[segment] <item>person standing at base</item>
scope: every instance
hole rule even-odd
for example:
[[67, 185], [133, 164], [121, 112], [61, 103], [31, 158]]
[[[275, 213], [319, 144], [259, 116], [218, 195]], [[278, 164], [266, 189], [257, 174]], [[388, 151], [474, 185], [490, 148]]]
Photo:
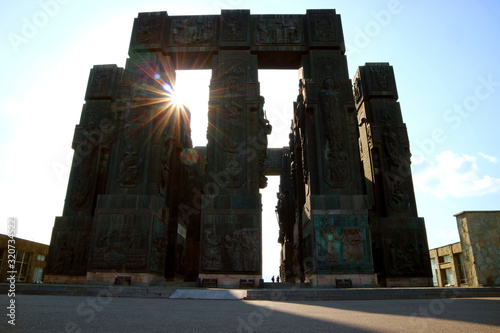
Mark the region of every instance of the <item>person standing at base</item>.
[[272, 276], [272, 279], [271, 279], [273, 283], [275, 282], [275, 278], [276, 277]]
[[280, 277], [278, 275], [276, 279], [277, 283], [281, 282], [280, 281]]

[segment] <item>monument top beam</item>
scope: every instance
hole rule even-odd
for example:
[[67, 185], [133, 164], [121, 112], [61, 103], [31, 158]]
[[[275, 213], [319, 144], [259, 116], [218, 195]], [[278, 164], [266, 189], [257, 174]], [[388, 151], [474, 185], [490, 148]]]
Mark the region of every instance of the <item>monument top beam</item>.
[[210, 68], [210, 58], [220, 50], [248, 50], [259, 56], [259, 68], [266, 69], [297, 69], [300, 65], [300, 60], [302, 55], [313, 49], [328, 49], [345, 51], [340, 15], [336, 14], [334, 9], [308, 10], [305, 15], [297, 14], [281, 15], [251, 15], [249, 10], [222, 10], [221, 15], [175, 16], [170, 16], [165, 12], [156, 12], [140, 13], [135, 19], [129, 51], [129, 55], [140, 52], [161, 52], [172, 57], [177, 68], [196, 69]]

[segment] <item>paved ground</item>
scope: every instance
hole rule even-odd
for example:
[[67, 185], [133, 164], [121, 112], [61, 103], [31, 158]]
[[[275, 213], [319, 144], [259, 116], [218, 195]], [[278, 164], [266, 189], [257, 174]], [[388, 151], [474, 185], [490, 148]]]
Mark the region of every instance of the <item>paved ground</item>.
[[500, 298], [411, 300], [334, 301], [288, 302], [225, 300], [148, 299], [142, 298], [125, 298], [113, 297], [113, 293], [104, 291], [97, 297], [33, 295], [16, 295], [16, 327], [9, 325], [6, 307], [9, 301], [8, 295], [0, 295], [0, 308], [2, 312], [0, 326], [0, 332], [202, 332], [439, 332], [500, 332]]

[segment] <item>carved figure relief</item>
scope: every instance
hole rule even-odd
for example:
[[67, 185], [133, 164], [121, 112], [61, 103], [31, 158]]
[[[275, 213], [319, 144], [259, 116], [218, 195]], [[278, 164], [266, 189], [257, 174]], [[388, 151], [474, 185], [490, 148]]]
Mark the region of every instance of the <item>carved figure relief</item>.
[[95, 93], [96, 93], [110, 89], [110, 84], [112, 76], [112, 71], [113, 70], [109, 69], [99, 68], [101, 69], [96, 69], [93, 74], [92, 80], [90, 88], [90, 92]]
[[298, 44], [302, 43], [303, 37], [303, 24], [301, 19], [284, 18], [282, 19], [261, 19], [256, 21], [254, 31], [256, 32], [255, 39], [256, 44]]
[[360, 102], [362, 98], [361, 81], [359, 77], [356, 77], [354, 84], [354, 89], [353, 93], [354, 93], [355, 102], [358, 103]]
[[212, 229], [208, 228], [204, 230], [202, 242], [203, 242], [202, 261], [202, 266], [204, 270], [221, 270], [222, 268], [221, 254], [220, 243], [216, 240], [214, 235]]
[[159, 182], [159, 191], [162, 196], [166, 195], [167, 188], [170, 177], [170, 169], [175, 143], [175, 139], [173, 138], [169, 128], [166, 128], [163, 133], [163, 137], [162, 144], [160, 162], [161, 162]]
[[117, 182], [123, 187], [135, 187], [142, 181], [143, 165], [143, 158], [140, 144], [140, 140], [135, 138], [139, 135], [132, 133], [135, 131], [142, 131], [140, 124], [130, 122], [125, 126], [126, 140], [126, 145], [123, 151], [119, 167], [117, 178]]
[[94, 184], [94, 164], [97, 157], [97, 151], [99, 146], [104, 140], [103, 133], [97, 128], [98, 118], [94, 111], [89, 111], [85, 127], [81, 131], [83, 141], [77, 142], [76, 150], [75, 154], [80, 158], [80, 162], [74, 171], [74, 177], [73, 186], [70, 195], [70, 205], [72, 209], [78, 211], [84, 210], [89, 206], [92, 187]]
[[203, 244], [202, 269], [209, 271], [226, 270], [243, 272], [258, 271], [260, 264], [259, 254], [260, 244], [260, 233], [258, 228], [244, 228], [233, 231], [232, 234], [226, 234], [218, 239], [211, 228], [205, 228], [203, 238]]
[[232, 41], [245, 40], [246, 31], [242, 28], [242, 24], [238, 18], [239, 17], [237, 17], [233, 15], [228, 15], [230, 16], [225, 17], [224, 23], [223, 36], [223, 40]]
[[243, 251], [239, 240], [229, 235], [225, 235], [224, 238], [223, 245], [224, 253], [226, 258], [225, 263], [226, 261], [229, 270], [238, 271], [243, 271]]
[[143, 269], [149, 264], [146, 262], [147, 254], [147, 240], [145, 232], [147, 223], [147, 219], [140, 215], [135, 215], [134, 218], [127, 218], [122, 214], [99, 215], [99, 223], [96, 232], [96, 237], [94, 245], [93, 259], [91, 265], [92, 269], [112, 268], [115, 269], [128, 269], [132, 270]]
[[255, 228], [244, 228], [233, 232], [234, 238], [238, 240], [241, 246], [243, 253], [243, 271], [258, 271], [260, 264], [259, 256], [260, 242], [260, 233], [259, 229]]
[[167, 243], [167, 237], [162, 235], [157, 235], [153, 241], [152, 245], [153, 249], [150, 259], [150, 266], [153, 271], [162, 272], [162, 267], [164, 270], [165, 264], [166, 253]]
[[347, 148], [345, 140], [346, 133], [344, 128], [345, 121], [345, 117], [342, 112], [339, 97], [339, 93], [332, 79], [328, 78], [324, 82], [324, 86], [320, 93], [320, 101], [321, 113], [325, 128], [326, 143], [324, 153], [324, 159], [326, 163], [325, 168], [325, 180], [332, 186], [342, 186], [345, 182], [349, 180], [349, 164]]
[[205, 17], [200, 17], [198, 18], [174, 19], [172, 21], [172, 33], [173, 41], [177, 44], [183, 45], [196, 44], [206, 44], [211, 42], [214, 38], [216, 34], [216, 25], [214, 19]]
[[343, 257], [344, 261], [352, 261], [357, 262], [364, 259], [363, 246], [365, 239], [360, 228], [344, 228], [343, 245]]
[[386, 185], [388, 190], [389, 202], [390, 207], [398, 212], [410, 208], [409, 197], [406, 190], [406, 182], [408, 178], [409, 171], [405, 169], [409, 166], [409, 161], [404, 156], [403, 148], [396, 133], [393, 129], [392, 124], [392, 117], [389, 111], [384, 110], [380, 113], [383, 129], [383, 145], [385, 154], [386, 168], [384, 176]]
[[322, 41], [330, 41], [335, 39], [335, 35], [334, 24], [333, 19], [329, 18], [326, 18], [317, 16], [314, 20], [313, 22], [314, 26], [314, 33], [313, 35], [315, 40]]
[[374, 90], [387, 90], [389, 87], [389, 78], [388, 67], [384, 66], [368, 66], [370, 73], [372, 86]]
[[238, 181], [242, 173], [242, 169], [238, 160], [238, 153], [236, 152], [232, 154], [228, 154], [227, 158], [226, 158], [224, 166], [224, 170], [228, 176], [229, 181]]
[[58, 249], [59, 249], [58, 254], [58, 258], [55, 262], [56, 264], [54, 265], [53, 272], [56, 274], [69, 273], [71, 271], [75, 257], [75, 252], [73, 247], [74, 241], [69, 232], [60, 232], [57, 238], [56, 244]]
[[139, 26], [136, 33], [135, 38], [136, 43], [142, 44], [147, 43], [155, 42], [159, 40], [160, 33], [161, 27], [161, 17], [157, 15], [149, 15], [145, 16], [139, 16]]
[[272, 126], [266, 118], [264, 109], [265, 99], [263, 96], [259, 96], [258, 118], [259, 125], [258, 136], [259, 143], [258, 146], [258, 153], [260, 173], [259, 187], [263, 188], [267, 187], [267, 178], [264, 174], [265, 170], [266, 158], [268, 142], [267, 135], [271, 134], [272, 130]]
[[413, 243], [408, 239], [402, 240], [386, 239], [385, 242], [389, 249], [391, 261], [390, 270], [391, 274], [397, 275], [395, 274], [406, 275], [426, 271], [426, 266], [429, 260], [430, 262], [428, 251], [424, 250], [422, 245]]
[[319, 249], [318, 254], [322, 257], [326, 257], [326, 261], [332, 263], [338, 262], [338, 246], [342, 241], [342, 237], [337, 234], [337, 231], [334, 225], [328, 223], [328, 218], [324, 218], [324, 222], [323, 226], [319, 231], [321, 236], [318, 240]]

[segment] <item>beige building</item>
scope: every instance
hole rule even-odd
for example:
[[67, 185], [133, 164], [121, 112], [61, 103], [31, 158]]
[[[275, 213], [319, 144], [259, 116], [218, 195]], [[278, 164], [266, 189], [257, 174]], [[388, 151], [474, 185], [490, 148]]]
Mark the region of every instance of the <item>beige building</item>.
[[481, 286], [500, 285], [500, 211], [465, 211], [455, 215], [457, 223], [465, 266], [465, 271], [469, 286]]
[[430, 250], [430, 254], [434, 285], [442, 287], [445, 286], [485, 286], [500, 285], [500, 211], [465, 211], [455, 215], [460, 238], [460, 242], [455, 243]]
[[[0, 233], [0, 282], [8, 282], [7, 278], [11, 275], [10, 271], [15, 271], [16, 282], [38, 283], [43, 281], [43, 277], [46, 265], [46, 259], [49, 249], [49, 245], [34, 242], [15, 237], [12, 239], [16, 242], [9, 242], [10, 237]], [[9, 260], [14, 259], [8, 255], [12, 255], [15, 251], [15, 268], [9, 267]]]
[[430, 255], [434, 286], [444, 287], [445, 286], [468, 286], [468, 281], [466, 277], [464, 261], [463, 259], [461, 243], [457, 241], [457, 243], [450, 244], [442, 247], [436, 248], [430, 250]]

